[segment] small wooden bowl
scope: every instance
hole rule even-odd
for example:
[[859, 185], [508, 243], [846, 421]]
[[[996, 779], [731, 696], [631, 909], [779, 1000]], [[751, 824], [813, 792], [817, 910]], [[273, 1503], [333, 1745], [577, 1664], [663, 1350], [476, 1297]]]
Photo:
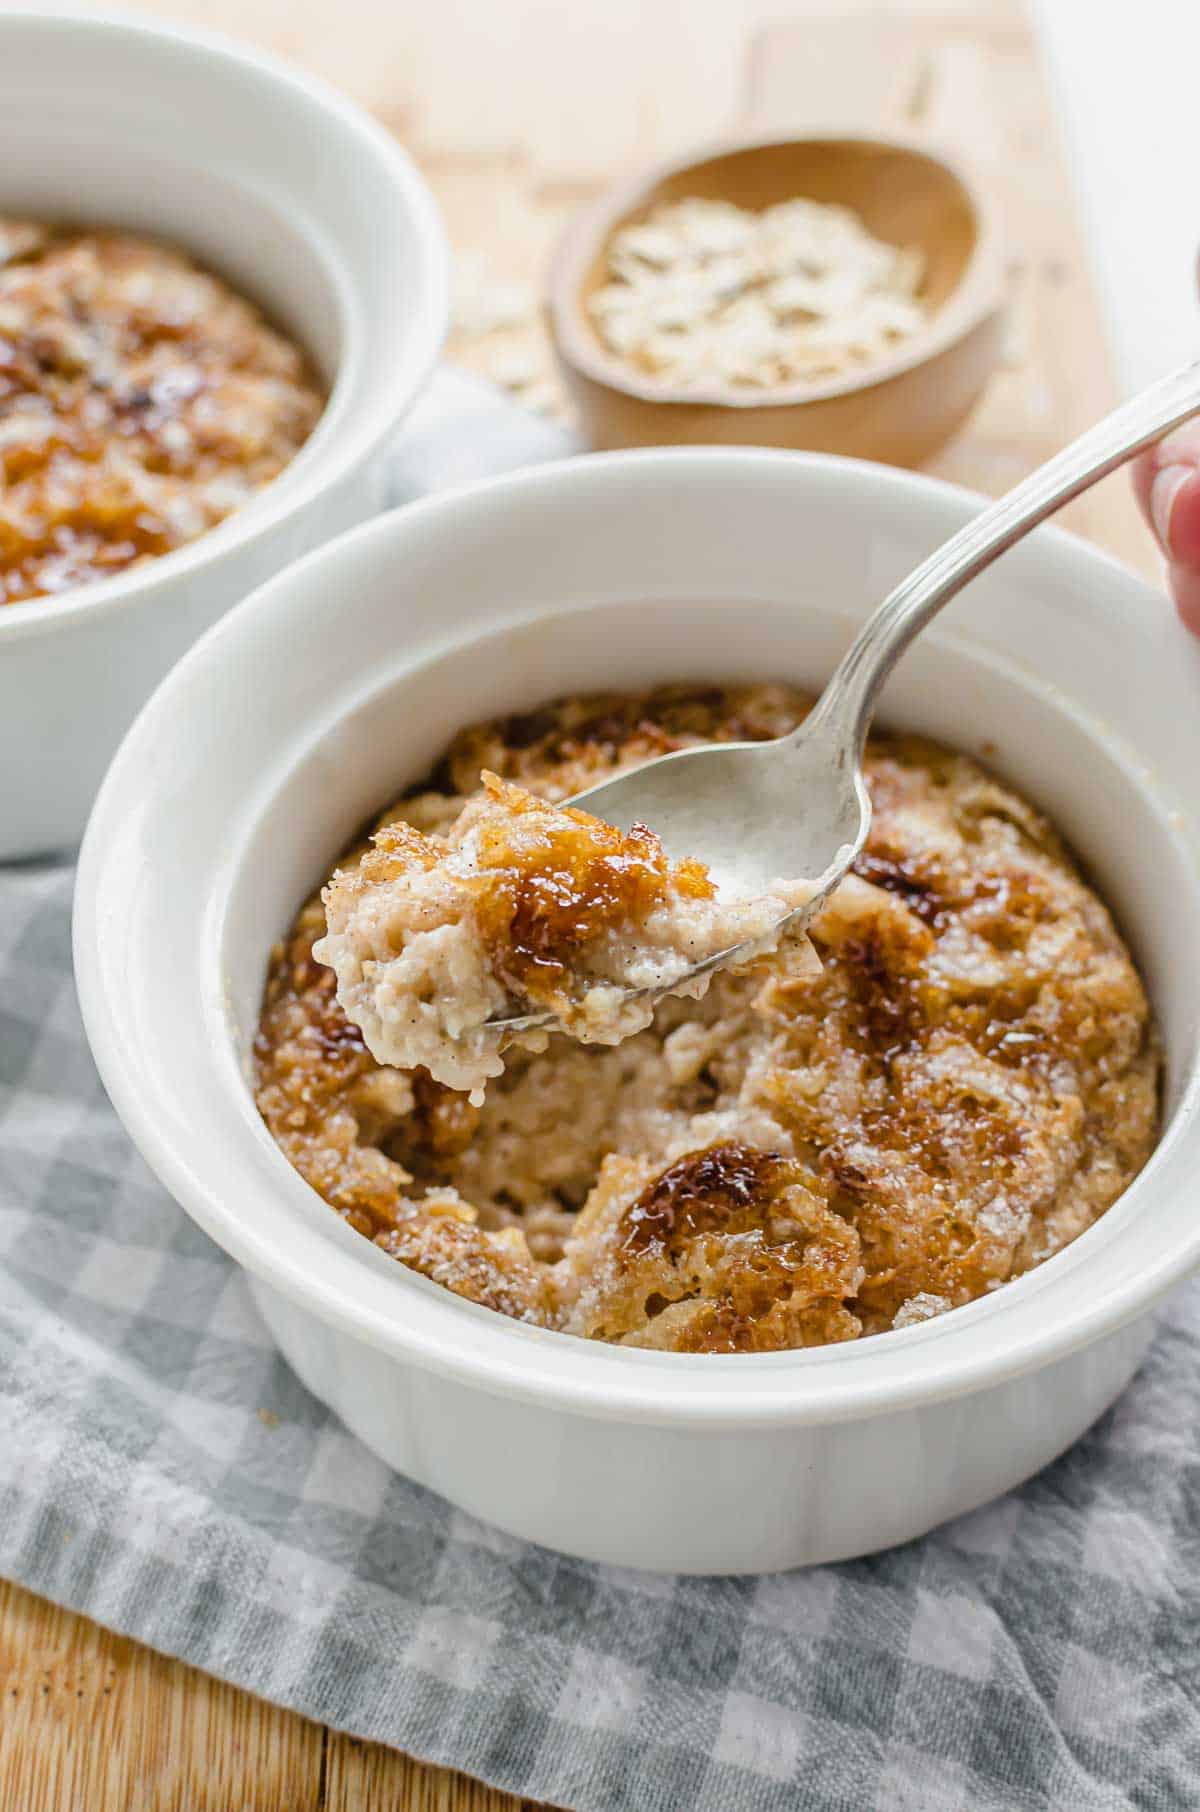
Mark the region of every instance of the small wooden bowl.
[[[951, 435], [971, 410], [1001, 355], [1003, 303], [999, 253], [990, 208], [969, 178], [946, 157], [899, 133], [885, 139], [849, 134], [748, 140], [654, 168], [611, 191], [575, 221], [558, 248], [550, 276], [549, 319], [560, 366], [591, 444], [603, 448], [682, 443], [731, 443], [814, 449], [912, 466], [927, 457]], [[927, 264], [920, 296], [930, 310], [928, 325], [881, 360], [849, 376], [763, 391], [726, 385], [684, 391], [641, 376], [603, 346], [587, 312], [588, 298], [606, 282], [606, 250], [615, 229], [644, 218], [658, 203], [691, 197], [724, 199], [755, 211], [797, 196], [849, 206], [879, 240], [921, 248]]]

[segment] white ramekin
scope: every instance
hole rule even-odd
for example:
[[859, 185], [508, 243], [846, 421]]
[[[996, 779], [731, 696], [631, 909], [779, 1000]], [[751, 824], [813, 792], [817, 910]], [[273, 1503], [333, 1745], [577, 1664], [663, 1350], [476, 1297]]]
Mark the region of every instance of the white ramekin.
[[434, 203], [407, 156], [378, 125], [331, 89], [268, 56], [220, 38], [119, 14], [1, 10], [0, 15], [0, 211], [119, 225], [172, 238], [258, 301], [311, 351], [332, 391], [323, 419], [295, 461], [263, 494], [208, 535], [175, 553], [107, 581], [0, 610], [0, 859], [71, 845], [79, 838], [103, 770], [138, 708], [182, 651], [227, 608], [291, 560], [380, 507], [377, 453], [422, 385], [438, 353], [447, 317], [447, 253]]
[[707, 449], [601, 456], [529, 472], [423, 502], [352, 532], [273, 580], [186, 656], [140, 717], [109, 772], [84, 842], [76, 910], [76, 972], [91, 1044], [112, 1099], [148, 1162], [199, 1223], [249, 1269], [265, 1318], [300, 1378], [390, 1463], [482, 1517], [548, 1546], [618, 1564], [697, 1572], [765, 1570], [853, 1555], [906, 1539], [1012, 1485], [1072, 1442], [1123, 1386], [1147, 1344], [1152, 1306], [1200, 1256], [1196, 1055], [1200, 1009], [1200, 844], [1188, 797], [1200, 767], [1200, 653], [1148, 588], [1078, 540], [1048, 531], [1006, 557], [906, 658], [887, 693], [884, 716], [986, 754], [1055, 816], [1084, 856], [1135, 945], [1166, 1032], [1169, 1122], [1153, 1160], [1119, 1204], [1071, 1248], [1018, 1283], [940, 1320], [845, 1347], [763, 1356], [685, 1356], [609, 1348], [508, 1322], [404, 1270], [346, 1227], [290, 1169], [257, 1117], [245, 1075], [268, 949], [354, 828], [421, 772], [459, 724], [577, 688], [684, 678], [782, 677], [816, 684], [870, 604], [976, 506], [969, 496], [917, 476], [818, 456]]

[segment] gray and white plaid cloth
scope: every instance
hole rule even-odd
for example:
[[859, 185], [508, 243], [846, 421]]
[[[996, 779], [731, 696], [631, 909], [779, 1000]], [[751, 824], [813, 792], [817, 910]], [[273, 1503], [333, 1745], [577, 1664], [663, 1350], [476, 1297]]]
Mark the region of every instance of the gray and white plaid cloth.
[[[1020, 1490], [921, 1541], [857, 1563], [757, 1579], [694, 1580], [601, 1568], [524, 1545], [477, 1523], [375, 1461], [298, 1382], [274, 1353], [237, 1269], [181, 1212], [138, 1160], [104, 1096], [85, 1045], [70, 974], [70, 867], [39, 864], [0, 868], [0, 1573], [109, 1626], [316, 1719], [578, 1812], [1141, 1812], [1200, 1806], [1200, 1466], [1195, 1433], [1200, 1387], [1200, 1288], [1175, 1297], [1146, 1365], [1115, 1408], [1065, 1457]], [[404, 489], [556, 452], [564, 441], [471, 386], [444, 379], [404, 443]]]

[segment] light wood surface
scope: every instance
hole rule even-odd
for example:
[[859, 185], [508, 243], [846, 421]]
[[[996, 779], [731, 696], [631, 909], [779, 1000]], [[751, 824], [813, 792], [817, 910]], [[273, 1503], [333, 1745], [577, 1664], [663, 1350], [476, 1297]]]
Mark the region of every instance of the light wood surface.
[[[163, 0], [152, 9], [241, 32], [311, 65], [370, 105], [416, 152], [442, 202], [453, 242], [482, 284], [538, 291], [551, 246], [569, 215], [632, 163], [682, 150], [743, 119], [792, 128], [828, 120], [833, 68], [844, 72], [844, 45], [814, 27], [829, 8], [786, 0], [444, 0], [435, 6], [403, 7], [366, 0]], [[312, 1725], [9, 1587], [0, 1585], [0, 1807], [13, 1812], [519, 1812], [520, 1801]], [[935, 107], [940, 135], [969, 154], [996, 198], [1009, 248], [1014, 320], [1005, 367], [965, 430], [930, 469], [987, 492], [1003, 490], [1112, 401], [1110, 373], [1058, 138], [1018, 0], [973, 0], [952, 12], [920, 0], [874, 8], [849, 1], [841, 9], [862, 43], [854, 110], [907, 108], [914, 119]], [[512, 323], [455, 335], [449, 351], [462, 362], [513, 379], [543, 407], [558, 403], [541, 325], [511, 306]], [[1120, 476], [1072, 506], [1071, 525], [1149, 573], [1158, 565]], [[914, 67], [919, 75], [898, 98], [895, 71]]]

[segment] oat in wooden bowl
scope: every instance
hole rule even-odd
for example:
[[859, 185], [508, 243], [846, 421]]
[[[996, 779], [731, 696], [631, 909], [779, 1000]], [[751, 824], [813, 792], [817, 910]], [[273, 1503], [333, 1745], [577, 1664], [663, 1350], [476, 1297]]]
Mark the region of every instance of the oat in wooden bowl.
[[692, 197], [661, 203], [645, 219], [619, 227], [606, 247], [608, 282], [588, 296], [589, 315], [605, 347], [643, 376], [681, 392], [723, 385], [761, 390], [847, 375], [877, 361], [927, 324], [920, 293], [925, 261], [918, 246], [897, 247], [873, 236], [853, 209], [798, 197], [758, 210], [711, 198]]
[[902, 464], [919, 464], [959, 427], [1003, 352], [1003, 261], [990, 197], [966, 168], [905, 135], [821, 135], [732, 140], [636, 173], [580, 212], [564, 234], [549, 274], [548, 317], [559, 367], [588, 442], [598, 448], [718, 443], [812, 449]]

